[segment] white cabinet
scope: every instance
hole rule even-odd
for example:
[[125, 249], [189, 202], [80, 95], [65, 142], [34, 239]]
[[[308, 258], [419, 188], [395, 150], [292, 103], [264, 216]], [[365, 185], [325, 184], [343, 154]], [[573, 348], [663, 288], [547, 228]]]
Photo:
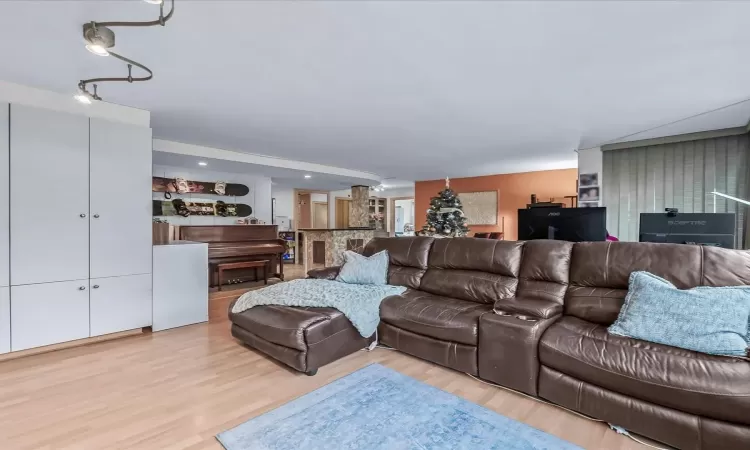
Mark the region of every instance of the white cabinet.
[[208, 244], [182, 241], [175, 241], [169, 244], [154, 246], [153, 252], [154, 262], [153, 315], [153, 331], [160, 331], [166, 329], [208, 321]]
[[88, 279], [83, 280], [16, 286], [10, 287], [11, 299], [11, 351], [17, 351], [89, 337], [89, 300]]
[[10, 287], [0, 287], [0, 354], [10, 352], [11, 348], [10, 340], [11, 336], [10, 325]]
[[89, 119], [86, 117], [12, 104], [10, 110], [10, 164], [12, 168], [10, 178], [10, 250], [11, 284], [16, 285], [80, 279], [88, 279], [89, 272]]
[[[9, 247], [10, 243], [9, 228], [10, 227], [9, 218], [10, 211], [8, 205], [10, 200], [9, 183], [9, 140], [10, 124], [9, 120], [10, 108], [10, 104], [0, 102], [0, 286], [9, 286], [10, 282], [9, 277]], [[2, 353], [2, 338], [0, 338], [0, 353]], [[0, 324], [0, 331], [2, 327]]]
[[152, 255], [152, 193], [151, 188], [152, 166], [151, 160], [152, 148], [151, 129], [92, 118], [90, 122], [90, 203], [91, 222], [90, 227], [90, 250], [91, 278], [151, 273]]
[[150, 128], [136, 126], [15, 104], [0, 103], [0, 352], [16, 351], [148, 326], [152, 324], [151, 165], [152, 140]]
[[96, 336], [150, 326], [152, 322], [152, 279], [151, 274], [92, 279], [90, 281], [90, 336]]

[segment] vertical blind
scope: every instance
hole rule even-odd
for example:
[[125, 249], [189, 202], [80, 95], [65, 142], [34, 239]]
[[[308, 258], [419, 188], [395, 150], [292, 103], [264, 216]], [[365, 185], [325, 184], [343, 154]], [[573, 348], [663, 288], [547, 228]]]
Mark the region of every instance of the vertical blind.
[[603, 151], [603, 178], [602, 183], [603, 205], [607, 207], [607, 226], [610, 233], [624, 241], [637, 241], [639, 236], [639, 225], [640, 213], [651, 212], [663, 212], [666, 207], [678, 208], [680, 212], [733, 212], [737, 214], [736, 248], [745, 248], [750, 245], [750, 229], [746, 231], [746, 219], [749, 207], [711, 194], [714, 190], [736, 197], [750, 199], [750, 155], [748, 134], [626, 149]]

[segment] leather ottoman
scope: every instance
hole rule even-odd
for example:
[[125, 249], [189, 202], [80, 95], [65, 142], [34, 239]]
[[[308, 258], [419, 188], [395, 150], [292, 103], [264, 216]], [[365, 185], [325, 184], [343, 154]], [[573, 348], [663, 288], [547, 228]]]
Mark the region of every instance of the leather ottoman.
[[229, 307], [229, 318], [232, 323], [231, 332], [233, 336], [247, 345], [291, 367], [308, 375], [315, 375], [318, 368], [368, 346], [375, 337], [363, 338], [346, 317], [335, 308], [320, 308], [277, 306], [257, 306], [237, 314], [231, 313], [234, 302]]

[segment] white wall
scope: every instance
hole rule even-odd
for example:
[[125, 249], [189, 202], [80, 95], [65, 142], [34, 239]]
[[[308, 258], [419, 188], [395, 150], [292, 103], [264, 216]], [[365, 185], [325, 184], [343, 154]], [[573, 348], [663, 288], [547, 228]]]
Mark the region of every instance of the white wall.
[[274, 184], [271, 189], [271, 196], [276, 199], [276, 204], [274, 212], [275, 216], [284, 216], [289, 218], [289, 220], [293, 220], [294, 202], [294, 188], [280, 187]]
[[323, 193], [311, 193], [311, 202], [320, 202], [327, 203], [328, 201], [328, 195]]
[[583, 173], [599, 173], [599, 185], [602, 185], [603, 168], [602, 157], [602, 152], [600, 147], [594, 147], [592, 148], [578, 150], [578, 171], [579, 175]]
[[[228, 203], [236, 203], [249, 204], [253, 209], [252, 216], [270, 225], [271, 221], [271, 202], [272, 194], [270, 178], [223, 172], [167, 166], [159, 166], [155, 165], [152, 172], [154, 176], [170, 178], [181, 177], [190, 180], [210, 182], [217, 181], [225, 181], [231, 183], [237, 183], [247, 185], [250, 191], [246, 196], [235, 197], [231, 196], [220, 196], [208, 194], [172, 194], [174, 198], [180, 198], [190, 201], [222, 200]], [[161, 217], [176, 225], [223, 225], [234, 224], [238, 217], [191, 216], [187, 217], [175, 216]], [[164, 193], [154, 191], [152, 199], [164, 200]]]

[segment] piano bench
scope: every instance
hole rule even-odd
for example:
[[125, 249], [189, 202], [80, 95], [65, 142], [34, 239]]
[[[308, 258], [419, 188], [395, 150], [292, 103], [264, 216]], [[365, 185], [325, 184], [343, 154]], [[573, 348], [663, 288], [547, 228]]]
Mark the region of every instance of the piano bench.
[[224, 271], [227, 270], [243, 269], [254, 268], [256, 276], [255, 277], [258, 281], [258, 268], [263, 267], [264, 280], [264, 284], [268, 285], [269, 260], [257, 260], [255, 261], [244, 261], [220, 263], [217, 264], [218, 280], [218, 290], [221, 291], [224, 280]]
[[369, 338], [364, 338], [341, 312], [333, 308], [307, 308], [283, 306], [256, 306], [240, 313], [231, 313], [235, 300], [229, 306], [229, 318], [232, 323], [231, 334], [244, 344], [296, 370], [312, 376], [322, 366], [367, 347], [374, 339], [374, 335]]

